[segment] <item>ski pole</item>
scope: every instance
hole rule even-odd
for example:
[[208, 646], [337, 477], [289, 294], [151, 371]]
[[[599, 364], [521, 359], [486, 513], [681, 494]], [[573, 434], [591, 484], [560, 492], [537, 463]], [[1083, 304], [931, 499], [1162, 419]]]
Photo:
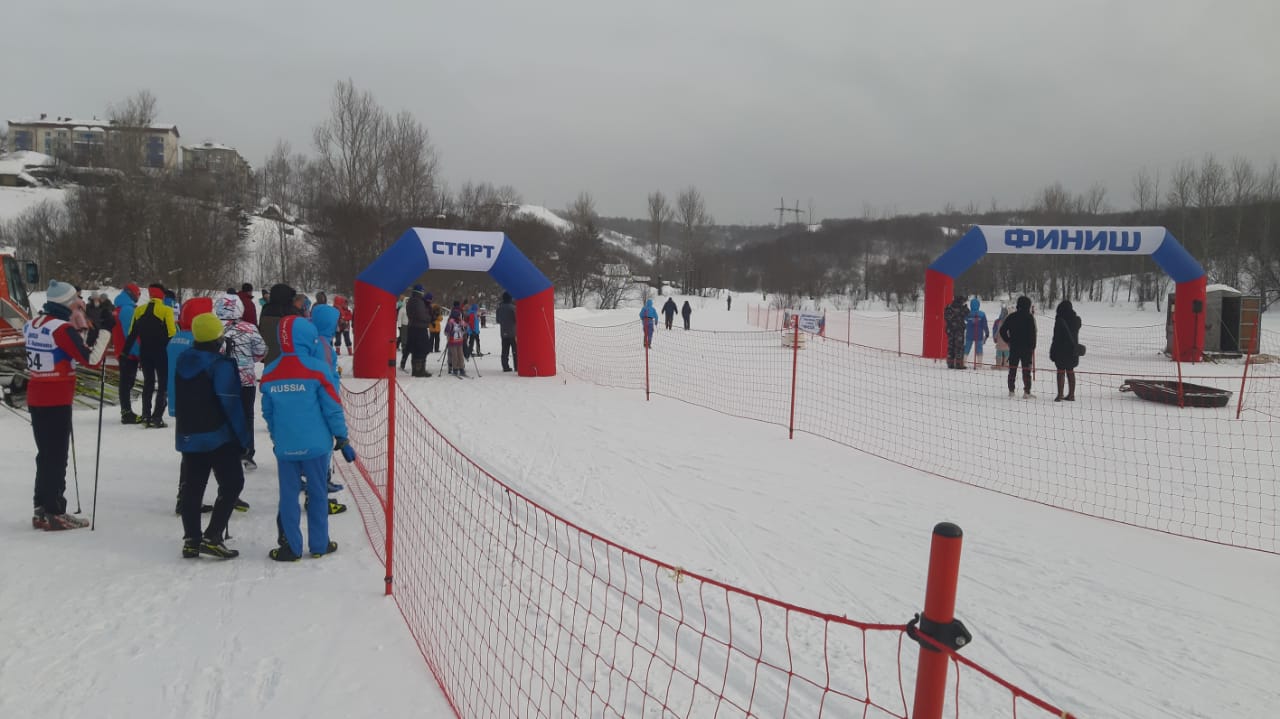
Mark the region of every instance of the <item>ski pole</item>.
[[72, 424], [70, 434], [71, 456], [72, 462], [74, 483], [76, 492], [77, 507], [74, 514], [78, 515], [82, 513], [79, 484], [78, 479], [78, 466], [74, 428], [74, 424]]
[[477, 353], [473, 352], [471, 358], [476, 373], [476, 377], [480, 378], [481, 376], [478, 365], [478, 361], [476, 359], [476, 354]]
[[92, 532], [96, 529], [96, 504], [97, 500], [102, 438], [103, 414], [105, 395], [106, 362], [104, 357], [102, 361], [102, 366], [100, 376], [100, 397], [98, 419], [97, 446], [95, 457], [94, 482], [90, 528]]

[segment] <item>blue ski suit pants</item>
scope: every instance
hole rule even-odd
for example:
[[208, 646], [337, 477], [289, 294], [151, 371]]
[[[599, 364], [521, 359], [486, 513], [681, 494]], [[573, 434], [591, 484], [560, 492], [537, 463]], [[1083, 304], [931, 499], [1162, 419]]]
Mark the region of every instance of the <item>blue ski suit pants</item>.
[[298, 496], [301, 490], [302, 476], [308, 477], [306, 488], [308, 501], [307, 516], [309, 549], [313, 553], [326, 553], [329, 541], [328, 522], [329, 511], [327, 485], [331, 455], [318, 458], [298, 461], [278, 460], [278, 473], [280, 493], [279, 508], [279, 518], [283, 533], [294, 553], [300, 557], [303, 553], [303, 542], [301, 530], [301, 514]]

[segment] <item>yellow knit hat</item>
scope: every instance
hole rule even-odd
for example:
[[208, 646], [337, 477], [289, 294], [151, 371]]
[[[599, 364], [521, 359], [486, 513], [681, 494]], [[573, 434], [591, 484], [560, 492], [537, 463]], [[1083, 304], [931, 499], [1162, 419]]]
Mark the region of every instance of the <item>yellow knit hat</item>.
[[214, 313], [205, 313], [195, 317], [192, 322], [192, 330], [194, 341], [200, 343], [213, 342], [223, 337], [224, 329], [223, 323]]

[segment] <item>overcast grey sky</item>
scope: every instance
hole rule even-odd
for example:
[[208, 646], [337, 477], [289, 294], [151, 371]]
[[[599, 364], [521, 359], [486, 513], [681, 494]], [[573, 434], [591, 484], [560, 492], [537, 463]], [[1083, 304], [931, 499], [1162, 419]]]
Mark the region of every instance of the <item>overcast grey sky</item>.
[[907, 211], [940, 209], [946, 202], [1019, 205], [1055, 179], [1078, 191], [1103, 181], [1111, 205], [1129, 207], [1131, 176], [1141, 165], [1166, 170], [1179, 159], [1245, 154], [1261, 165], [1280, 155], [1280, 3], [1275, 0], [1000, 0], [936, 1], [850, 0], [730, 1], [484, 0], [445, 3], [422, 0], [44, 0], [3, 3], [5, 60], [0, 64], [0, 111], [6, 119], [39, 115], [102, 115], [107, 105], [145, 87], [159, 96], [161, 121], [176, 122], [186, 143], [214, 139], [238, 147], [256, 167], [279, 137], [309, 151], [312, 127], [326, 116], [332, 83], [349, 76], [390, 110], [410, 109], [430, 128], [450, 184], [472, 179], [517, 186], [527, 201], [561, 209], [582, 189], [594, 193], [602, 215], [642, 216], [648, 191], [698, 185], [719, 222], [770, 222], [779, 197], [815, 204], [818, 218], [858, 216], [866, 206]]

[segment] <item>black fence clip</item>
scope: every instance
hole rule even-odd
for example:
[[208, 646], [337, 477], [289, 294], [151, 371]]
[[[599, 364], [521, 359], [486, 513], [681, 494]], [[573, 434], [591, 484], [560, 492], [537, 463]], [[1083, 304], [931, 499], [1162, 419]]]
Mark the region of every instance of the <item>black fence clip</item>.
[[[956, 619], [947, 624], [943, 624], [931, 621], [920, 613], [916, 613], [906, 626], [906, 632], [909, 637], [921, 645], [924, 649], [932, 651], [939, 651], [934, 642], [953, 651], [958, 651], [972, 642], [972, 635], [960, 620]], [[928, 637], [932, 642], [922, 639], [921, 636]]]

